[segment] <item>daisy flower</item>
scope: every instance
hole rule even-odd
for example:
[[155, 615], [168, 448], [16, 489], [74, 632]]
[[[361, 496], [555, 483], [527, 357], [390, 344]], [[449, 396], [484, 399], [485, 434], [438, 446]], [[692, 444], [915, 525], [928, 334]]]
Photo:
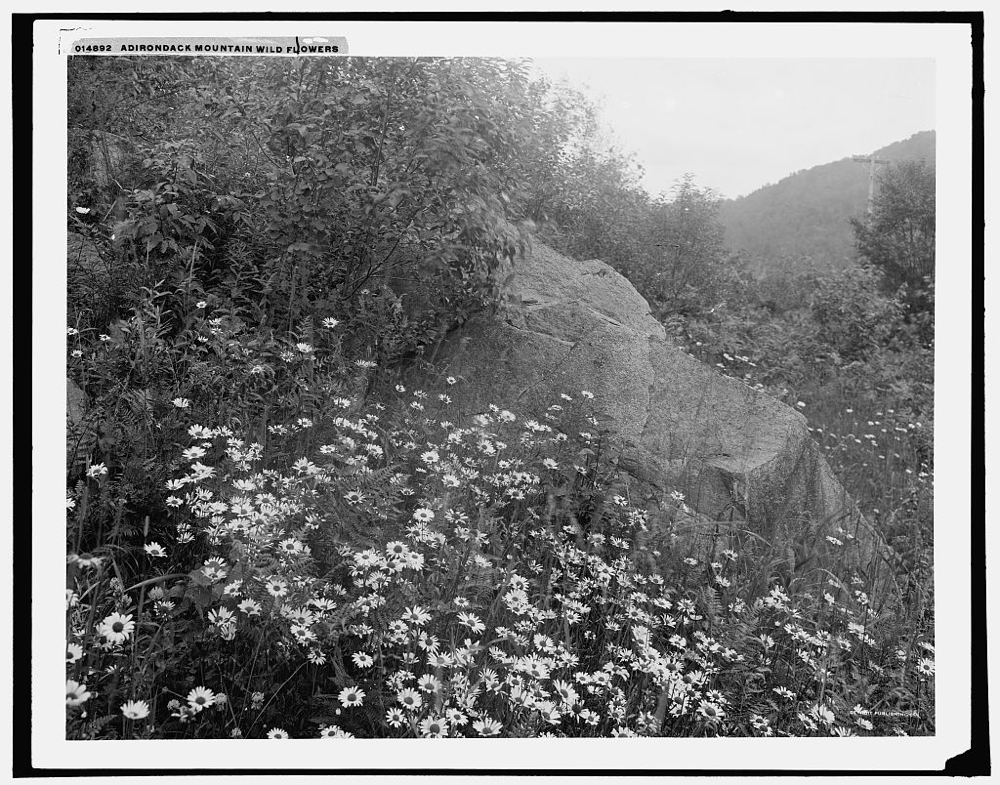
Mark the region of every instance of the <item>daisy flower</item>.
[[919, 674], [923, 676], [927, 676], [934, 675], [935, 671], [935, 663], [933, 659], [927, 658], [921, 658], [917, 663], [916, 667]]
[[361, 652], [356, 652], [352, 655], [352, 659], [359, 668], [367, 668], [372, 666], [375, 660], [368, 654]]
[[442, 738], [447, 731], [447, 726], [444, 719], [436, 717], [428, 717], [420, 722], [420, 729], [421, 733], [424, 738]]
[[751, 723], [756, 730], [763, 731], [767, 730], [769, 726], [768, 720], [761, 715], [757, 714], [751, 714]]
[[556, 680], [553, 685], [556, 692], [564, 703], [571, 704], [576, 703], [578, 696], [575, 690], [571, 684], [562, 680]]
[[397, 695], [397, 701], [402, 704], [405, 708], [412, 710], [419, 709], [423, 702], [422, 696], [416, 691], [410, 688], [407, 688], [400, 691]]
[[419, 606], [414, 606], [411, 608], [407, 608], [402, 616], [402, 620], [416, 625], [422, 625], [429, 621], [431, 618], [430, 614], [424, 609]]
[[549, 678], [549, 670], [547, 665], [532, 655], [531, 659], [527, 657], [521, 670], [536, 679], [540, 680]]
[[129, 637], [135, 629], [135, 624], [132, 620], [132, 614], [124, 615], [116, 612], [109, 615], [101, 622], [98, 628], [98, 632], [102, 635], [111, 643], [124, 643]]
[[435, 516], [432, 510], [425, 508], [419, 508], [414, 511], [412, 517], [419, 522], [428, 522], [434, 519]]
[[425, 674], [418, 679], [418, 687], [425, 692], [432, 693], [437, 692], [441, 685], [439, 680], [430, 674]]
[[370, 549], [354, 554], [353, 559], [358, 566], [364, 569], [374, 567], [379, 561], [379, 555], [373, 550]]
[[192, 689], [187, 696], [187, 701], [191, 709], [196, 713], [205, 708], [211, 707], [215, 703], [216, 699], [213, 691], [203, 686]]
[[811, 717], [829, 726], [833, 724], [835, 720], [835, 715], [829, 708], [821, 704], [817, 704], [812, 707], [809, 713]]
[[338, 699], [342, 705], [346, 708], [362, 705], [363, 700], [365, 696], [365, 692], [357, 687], [345, 687], [338, 695]]
[[185, 460], [192, 461], [205, 457], [206, 453], [205, 449], [196, 445], [188, 448], [182, 452], [182, 456]]
[[502, 727], [500, 723], [493, 719], [487, 717], [473, 722], [473, 727], [480, 735], [485, 737], [498, 736]]
[[239, 603], [238, 608], [240, 611], [250, 616], [260, 615], [261, 611], [261, 607], [259, 603], [250, 599], [245, 599]]
[[539, 712], [542, 719], [546, 722], [552, 725], [558, 725], [561, 721], [561, 716], [555, 705], [552, 701], [544, 701], [536, 704], [535, 709]]
[[213, 558], [205, 561], [201, 569], [202, 574], [207, 578], [212, 581], [220, 580], [226, 577], [229, 568], [224, 559]]
[[132, 701], [124, 703], [120, 708], [121, 712], [126, 718], [134, 720], [146, 718], [149, 714], [150, 708], [147, 702], [141, 701]]
[[485, 626], [478, 616], [474, 614], [465, 612], [460, 612], [458, 615], [458, 621], [465, 626], [469, 627], [474, 632], [482, 632], [486, 630]]
[[284, 729], [277, 727], [272, 727], [267, 733], [267, 739], [290, 739], [289, 734]]
[[431, 657], [436, 654], [440, 645], [438, 637], [433, 635], [428, 635], [426, 632], [422, 631], [419, 636], [418, 641], [418, 646], [422, 649], [426, 650]]
[[69, 706], [78, 706], [88, 700], [92, 695], [87, 689], [86, 685], [79, 683], [74, 680], [66, 680], [66, 704]]
[[401, 709], [396, 708], [392, 708], [386, 711], [386, 721], [391, 727], [398, 728], [402, 726], [406, 721], [406, 716]]
[[309, 601], [321, 612], [332, 611], [336, 609], [337, 604], [333, 599], [322, 597]]
[[161, 544], [154, 542], [144, 545], [144, 550], [149, 557], [154, 558], [164, 558], [167, 554], [165, 549]]
[[280, 542], [278, 546], [279, 550], [289, 555], [296, 555], [304, 551], [304, 545], [298, 540], [294, 538], [289, 538]]
[[210, 623], [221, 626], [231, 623], [234, 613], [224, 606], [219, 606], [221, 607], [209, 611], [207, 615]]
[[454, 663], [454, 658], [449, 654], [445, 652], [438, 652], [429, 658], [428, 662], [431, 667], [438, 668], [446, 668], [451, 667]]
[[279, 578], [274, 577], [268, 580], [265, 587], [272, 596], [278, 598], [285, 596], [288, 590], [287, 582]]
[[707, 701], [702, 700], [700, 704], [697, 713], [709, 722], [715, 722], [720, 720], [726, 716], [720, 705]]
[[67, 664], [75, 663], [77, 661], [82, 657], [83, 650], [81, 645], [74, 643], [67, 644], [66, 659]]

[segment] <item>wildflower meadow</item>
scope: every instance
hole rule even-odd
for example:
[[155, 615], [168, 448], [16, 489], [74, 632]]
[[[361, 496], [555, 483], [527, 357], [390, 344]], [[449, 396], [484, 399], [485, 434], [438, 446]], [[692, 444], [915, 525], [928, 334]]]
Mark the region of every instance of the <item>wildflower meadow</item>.
[[[187, 397], [165, 402], [164, 437], [173, 444], [160, 519], [139, 521], [132, 548], [114, 547], [114, 531], [89, 531], [97, 510], [113, 511], [122, 482], [93, 462], [66, 499], [72, 543], [95, 543], [69, 554], [67, 601], [67, 731], [71, 738], [186, 738], [872, 735], [932, 730], [934, 651], [931, 635], [899, 631], [875, 610], [859, 577], [825, 571], [792, 588], [759, 580], [772, 554], [747, 530], [702, 519], [676, 492], [658, 500], [617, 469], [615, 441], [601, 426], [600, 403], [585, 389], [563, 393], [539, 421], [495, 405], [473, 416], [455, 410], [451, 399], [464, 380], [446, 376], [430, 390], [396, 385], [389, 401], [360, 408], [352, 397], [331, 396], [320, 413], [267, 426], [262, 442], [232, 426], [206, 422]], [[336, 347], [338, 327], [323, 328], [315, 346], [297, 340], [276, 358], [291, 375], [328, 366], [324, 345]], [[249, 377], [264, 361], [224, 336]], [[846, 551], [855, 535], [843, 530], [835, 541]], [[196, 308], [197, 318], [211, 331], [212, 313]], [[98, 338], [90, 352], [109, 351]]]
[[[71, 235], [65, 373], [80, 402], [66, 423], [66, 738], [76, 740], [615, 737], [795, 737], [934, 735], [935, 719], [932, 486], [933, 310], [886, 290], [877, 272], [816, 274], [783, 307], [718, 243], [711, 194], [686, 181], [670, 202], [641, 198], [626, 159], [585, 148], [594, 108], [506, 61], [420, 58], [120, 58], [70, 58], [68, 231]], [[718, 521], [694, 510], [680, 492], [639, 483], [622, 468], [625, 449], [597, 396], [578, 384], [555, 390], [545, 409], [524, 411], [514, 399], [467, 406], [468, 380], [437, 361], [435, 350], [455, 324], [496, 304], [501, 269], [534, 236], [580, 258], [600, 257], [630, 278], [674, 340], [694, 357], [801, 410], [833, 469], [892, 550], [897, 593], [887, 598], [852, 570], [856, 532], [833, 528], [823, 549], [834, 556], [790, 573], [781, 544], [767, 541], [740, 519]], [[706, 228], [685, 240], [705, 252], [675, 277], [659, 274], [652, 252], [695, 213]]]

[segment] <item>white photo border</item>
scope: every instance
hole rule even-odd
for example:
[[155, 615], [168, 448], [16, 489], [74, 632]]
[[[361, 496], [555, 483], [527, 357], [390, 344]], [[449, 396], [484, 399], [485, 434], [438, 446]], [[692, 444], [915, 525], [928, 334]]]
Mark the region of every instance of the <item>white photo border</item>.
[[[93, 769], [267, 769], [271, 767], [313, 769], [548, 769], [695, 770], [708, 768], [832, 770], [935, 769], [969, 747], [969, 534], [974, 523], [969, 492], [971, 360], [968, 305], [972, 276], [972, 251], [969, 228], [972, 211], [972, 55], [968, 25], [837, 23], [622, 22], [448, 21], [223, 21], [75, 20], [69, 15], [63, 20], [36, 20], [34, 29], [33, 381], [32, 657], [32, 765], [42, 768]], [[643, 57], [700, 58], [935, 58], [937, 66], [937, 119], [938, 259], [947, 266], [937, 278], [935, 565], [936, 572], [937, 736], [913, 738], [753, 739], [465, 740], [446, 749], [418, 740], [339, 740], [336, 747], [294, 739], [279, 757], [266, 744], [247, 741], [69, 741], [65, 740], [63, 623], [64, 605], [61, 521], [65, 515], [62, 492], [48, 479], [54, 456], [64, 452], [65, 363], [65, 293], [66, 57], [57, 51], [68, 27], [88, 36], [346, 36], [351, 56]]]

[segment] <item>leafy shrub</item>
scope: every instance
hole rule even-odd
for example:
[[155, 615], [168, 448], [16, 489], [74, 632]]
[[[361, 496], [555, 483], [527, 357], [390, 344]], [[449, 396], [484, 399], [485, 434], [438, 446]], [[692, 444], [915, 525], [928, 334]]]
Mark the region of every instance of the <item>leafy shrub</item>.
[[902, 314], [902, 307], [895, 299], [884, 296], [880, 290], [881, 275], [874, 268], [857, 266], [823, 276], [817, 279], [810, 303], [813, 317], [822, 333], [824, 341], [847, 362], [868, 359], [880, 347], [886, 344]]

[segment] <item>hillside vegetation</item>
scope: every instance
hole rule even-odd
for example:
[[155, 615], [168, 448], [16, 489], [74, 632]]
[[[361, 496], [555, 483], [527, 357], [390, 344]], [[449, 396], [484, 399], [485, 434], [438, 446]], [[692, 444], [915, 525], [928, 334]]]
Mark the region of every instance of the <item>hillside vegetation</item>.
[[[71, 739], [621, 736], [833, 736], [934, 734], [932, 508], [933, 260], [900, 258], [901, 238], [933, 234], [927, 170], [896, 178], [873, 220], [858, 225], [870, 260], [833, 273], [793, 271], [759, 281], [726, 246], [716, 197], [688, 177], [665, 199], [651, 199], [638, 185], [638, 167], [626, 153], [598, 145], [596, 112], [576, 93], [529, 78], [525, 63], [481, 59], [71, 58], [69, 62], [69, 265], [67, 369], [71, 398], [66, 467], [66, 729]], [[782, 558], [737, 525], [705, 527], [679, 493], [650, 494], [619, 468], [619, 445], [591, 391], [568, 388], [540, 415], [499, 399], [485, 411], [460, 411], [452, 401], [460, 379], [432, 367], [433, 346], [470, 315], [497, 305], [499, 270], [534, 236], [577, 258], [601, 258], [629, 277], [673, 337], [694, 356], [801, 409], [837, 473], [891, 547], [897, 596], [883, 597], [836, 560], [788, 576]], [[416, 367], [427, 381], [414, 388], [401, 374]], [[698, 526], [704, 537], [674, 536]], [[851, 531], [829, 544], [848, 547]]]
[[[868, 194], [868, 165], [846, 158], [791, 174], [777, 183], [764, 186], [741, 198], [721, 201], [719, 208], [719, 220], [725, 231], [725, 245], [732, 250], [743, 252], [758, 271], [769, 271], [782, 259], [801, 267], [825, 270], [841, 269], [856, 261], [855, 239], [849, 219], [865, 213]], [[935, 131], [926, 131], [874, 151], [874, 156], [894, 163], [904, 161], [925, 161], [932, 165], [935, 160]]]

